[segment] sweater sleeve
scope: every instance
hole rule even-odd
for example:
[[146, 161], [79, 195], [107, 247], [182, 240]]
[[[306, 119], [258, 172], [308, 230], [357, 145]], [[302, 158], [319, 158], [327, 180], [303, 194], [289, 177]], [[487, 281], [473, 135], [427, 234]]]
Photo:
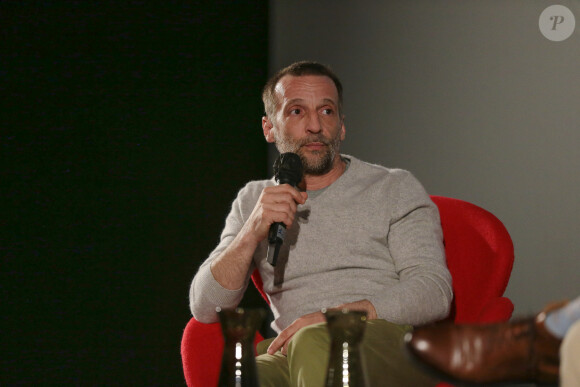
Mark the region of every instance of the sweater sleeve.
[[247, 187], [241, 190], [233, 204], [230, 212], [226, 219], [225, 227], [222, 232], [218, 246], [211, 252], [209, 256], [202, 264], [194, 277], [190, 287], [189, 299], [191, 312], [194, 317], [199, 321], [205, 323], [217, 322], [218, 318], [216, 311], [217, 306], [223, 309], [230, 308], [235, 308], [239, 304], [248, 285], [251, 274], [253, 269], [253, 265], [249, 268], [244, 285], [240, 288], [235, 290], [230, 290], [223, 287], [214, 277], [211, 271], [210, 266], [211, 262], [225, 250], [237, 235], [245, 222], [244, 217], [244, 210], [243, 199], [248, 193]]
[[422, 186], [411, 174], [407, 174], [397, 187], [396, 192], [390, 192], [390, 200], [397, 201], [390, 206], [394, 209], [390, 221], [388, 239], [388, 247], [394, 263], [396, 272], [399, 277], [399, 283], [388, 289], [388, 294], [378, 295], [371, 300], [380, 318], [396, 323], [418, 325], [442, 319], [448, 315], [452, 298], [451, 276], [446, 265], [442, 231], [437, 207], [430, 199]]

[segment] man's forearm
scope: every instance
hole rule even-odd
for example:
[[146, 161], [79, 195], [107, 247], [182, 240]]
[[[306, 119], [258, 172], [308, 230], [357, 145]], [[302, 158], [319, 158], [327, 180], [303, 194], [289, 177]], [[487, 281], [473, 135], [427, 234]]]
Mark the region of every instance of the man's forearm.
[[445, 279], [443, 269], [440, 275], [428, 274], [419, 277], [404, 281], [397, 285], [389, 289], [386, 293], [377, 295], [372, 304], [376, 307], [378, 318], [384, 319], [397, 324], [401, 324], [420, 325], [436, 321], [444, 318], [448, 315], [453, 295], [451, 286]]
[[199, 321], [208, 323], [217, 321], [216, 307], [225, 308], [235, 308], [242, 298], [242, 291], [248, 279], [254, 248], [239, 233], [225, 249], [214, 258], [202, 265], [192, 282], [190, 290], [190, 306], [193, 316]]
[[264, 188], [251, 214], [235, 238], [225, 251], [212, 262], [210, 268], [215, 279], [225, 288], [231, 290], [236, 290], [244, 285], [254, 252], [261, 241], [267, 238], [270, 227], [274, 222], [284, 223], [288, 228], [292, 225], [298, 204], [304, 204], [308, 195], [304, 192], [300, 192], [295, 188], [287, 184], [277, 186]]
[[244, 286], [248, 271], [251, 265], [252, 259], [257, 246], [258, 242], [242, 230], [222, 254], [213, 260], [210, 266], [211, 272], [215, 279], [220, 285], [229, 290], [236, 290]]

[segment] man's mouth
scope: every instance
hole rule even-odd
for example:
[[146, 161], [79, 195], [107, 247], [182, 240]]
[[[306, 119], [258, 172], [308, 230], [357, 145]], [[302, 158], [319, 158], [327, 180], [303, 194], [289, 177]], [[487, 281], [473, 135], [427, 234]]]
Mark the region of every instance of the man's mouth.
[[311, 142], [303, 145], [303, 147], [309, 150], [320, 150], [326, 147], [327, 145], [321, 142]]

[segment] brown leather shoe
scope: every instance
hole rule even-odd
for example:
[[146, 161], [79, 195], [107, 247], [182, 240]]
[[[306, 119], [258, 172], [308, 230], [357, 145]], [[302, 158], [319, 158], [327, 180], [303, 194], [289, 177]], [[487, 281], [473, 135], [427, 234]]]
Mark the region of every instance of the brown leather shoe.
[[405, 337], [407, 347], [414, 356], [449, 379], [466, 382], [485, 383], [516, 381], [524, 382], [557, 383], [559, 370], [559, 349], [561, 341], [546, 330], [544, 323], [547, 312], [562, 307], [566, 302], [551, 305], [537, 316], [512, 322], [478, 325], [445, 323], [419, 328]]

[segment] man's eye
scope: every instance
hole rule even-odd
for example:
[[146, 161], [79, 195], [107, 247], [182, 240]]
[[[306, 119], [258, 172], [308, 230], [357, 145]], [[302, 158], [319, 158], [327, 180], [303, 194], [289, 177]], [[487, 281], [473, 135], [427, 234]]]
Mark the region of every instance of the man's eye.
[[302, 109], [296, 108], [294, 110], [293, 108], [290, 112], [290, 114], [296, 115], [300, 114], [301, 110]]
[[322, 112], [324, 115], [329, 115], [333, 114], [333, 110], [329, 108], [325, 109], [323, 109]]

